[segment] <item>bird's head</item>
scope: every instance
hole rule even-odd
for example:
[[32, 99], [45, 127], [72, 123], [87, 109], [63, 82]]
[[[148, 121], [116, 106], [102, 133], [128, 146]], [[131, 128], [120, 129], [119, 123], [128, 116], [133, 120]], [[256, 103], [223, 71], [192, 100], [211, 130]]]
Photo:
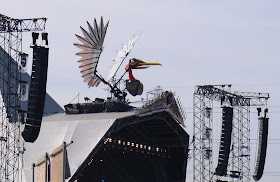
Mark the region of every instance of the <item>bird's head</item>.
[[128, 71], [130, 69], [145, 69], [150, 67], [150, 65], [162, 65], [159, 63], [151, 63], [145, 62], [135, 58], [131, 58], [133, 59], [130, 59], [128, 64], [126, 65], [125, 70]]

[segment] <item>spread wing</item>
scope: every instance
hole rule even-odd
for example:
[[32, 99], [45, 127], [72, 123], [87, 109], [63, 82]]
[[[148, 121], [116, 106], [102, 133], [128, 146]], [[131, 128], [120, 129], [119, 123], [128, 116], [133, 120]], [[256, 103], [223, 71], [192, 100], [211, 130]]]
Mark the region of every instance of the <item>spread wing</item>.
[[134, 34], [134, 36], [130, 39], [126, 45], [122, 45], [122, 50], [117, 52], [117, 56], [113, 59], [113, 64], [112, 62], [111, 68], [108, 75], [107, 76], [106, 81], [110, 83], [112, 85], [114, 85], [115, 79], [116, 74], [124, 60], [128, 55], [131, 51], [133, 49], [134, 45], [141, 34], [142, 33], [137, 33], [139, 34]]
[[80, 27], [83, 34], [83, 37], [78, 35], [75, 36], [80, 40], [81, 44], [75, 43], [74, 44], [77, 48], [83, 49], [75, 55], [81, 56], [81, 59], [78, 61], [80, 64], [79, 68], [81, 68], [82, 77], [84, 78], [84, 82], [87, 82], [88, 86], [91, 87], [96, 87], [100, 84], [101, 80], [99, 76], [97, 76], [96, 72], [98, 71], [96, 70], [99, 59], [103, 48], [103, 44], [107, 29], [109, 22], [109, 20], [104, 26], [103, 19], [101, 16], [101, 20], [99, 26], [98, 25], [96, 19], [94, 19], [94, 23], [92, 27], [87, 21], [89, 31], [86, 31], [84, 28]]

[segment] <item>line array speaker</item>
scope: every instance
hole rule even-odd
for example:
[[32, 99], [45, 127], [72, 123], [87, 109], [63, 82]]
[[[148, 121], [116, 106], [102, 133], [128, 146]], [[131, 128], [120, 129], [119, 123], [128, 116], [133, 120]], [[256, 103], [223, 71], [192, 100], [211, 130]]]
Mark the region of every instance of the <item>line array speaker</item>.
[[227, 169], [229, 157], [231, 142], [232, 127], [233, 113], [233, 108], [229, 107], [223, 107], [223, 117], [222, 126], [221, 137], [219, 154], [218, 163], [217, 167], [215, 171], [215, 174], [221, 176], [225, 176], [227, 173]]
[[268, 133], [268, 124], [269, 118], [261, 117], [259, 119], [259, 140], [258, 149], [258, 153], [256, 161], [255, 171], [253, 177], [253, 178], [255, 181], [259, 181], [261, 178], [263, 174], [265, 162], [266, 156], [267, 147]]
[[48, 59], [49, 50], [48, 48], [35, 45], [35, 46], [31, 47], [33, 48], [33, 56], [32, 71], [30, 83], [30, 90], [28, 98], [28, 104], [27, 117], [25, 127], [23, 132], [22, 133], [23, 138], [27, 142], [34, 142], [37, 138], [39, 134], [42, 120], [45, 100], [46, 90], [47, 77]]

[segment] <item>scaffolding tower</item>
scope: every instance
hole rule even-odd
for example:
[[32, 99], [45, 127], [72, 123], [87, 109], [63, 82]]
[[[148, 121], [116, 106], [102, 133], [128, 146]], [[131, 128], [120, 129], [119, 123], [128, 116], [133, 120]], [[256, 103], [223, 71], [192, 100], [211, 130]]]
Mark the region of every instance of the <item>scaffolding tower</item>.
[[[231, 84], [225, 85], [208, 85], [196, 86], [194, 93], [193, 130], [193, 182], [214, 181], [241, 181], [246, 182], [250, 181], [251, 176], [250, 173], [250, 106], [266, 106], [269, 94], [265, 93], [245, 92], [231, 92]], [[213, 130], [213, 102], [216, 101], [222, 107], [233, 108], [230, 130], [224, 130], [220, 133], [231, 131], [228, 141], [222, 141], [225, 142], [229, 142], [230, 150], [226, 151], [226, 148], [221, 141], [220, 147], [219, 160], [224, 157], [223, 154], [227, 152], [228, 155], [221, 167], [219, 161], [216, 170], [214, 169], [213, 162], [213, 132], [218, 132]], [[221, 134], [221, 140], [225, 140], [225, 135]], [[224, 168], [222, 172], [217, 172], [222, 168]], [[224, 123], [221, 127], [225, 127]]]
[[21, 67], [24, 53], [22, 51], [22, 32], [37, 31], [41, 31], [45, 30], [46, 18], [17, 19], [0, 14], [0, 93], [1, 91], [0, 98], [0, 182], [11, 182], [18, 181], [19, 162], [19, 158], [21, 150], [20, 142], [20, 123], [21, 103], [20, 99], [22, 88], [20, 85], [22, 84], [21, 75]]

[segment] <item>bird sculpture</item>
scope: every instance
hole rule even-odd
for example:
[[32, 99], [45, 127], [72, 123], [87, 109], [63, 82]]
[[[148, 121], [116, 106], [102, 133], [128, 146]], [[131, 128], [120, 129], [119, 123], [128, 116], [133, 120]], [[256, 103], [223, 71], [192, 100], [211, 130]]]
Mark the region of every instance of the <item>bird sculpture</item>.
[[[103, 22], [103, 18], [101, 17], [100, 23], [98, 26], [96, 19], [94, 19], [93, 27], [88, 21], [87, 23], [88, 27], [88, 31], [81, 27], [80, 26], [83, 36], [77, 35], [76, 36], [80, 41], [82, 43], [74, 43], [75, 46], [81, 49], [81, 51], [75, 54], [81, 57], [78, 61], [80, 63], [81, 73], [84, 80], [88, 85], [90, 87], [98, 87], [101, 81], [106, 85], [106, 89], [112, 93], [115, 98], [119, 99], [124, 100], [127, 94], [126, 89], [132, 96], [141, 95], [143, 91], [143, 84], [139, 80], [135, 79], [132, 73], [132, 69], [143, 69], [147, 68], [151, 65], [162, 65], [159, 63], [148, 63], [135, 58], [130, 59], [128, 64], [126, 65], [124, 74], [118, 79], [116, 79], [116, 75], [120, 67], [125, 59], [133, 48], [135, 43], [141, 34], [141, 33], [135, 35], [128, 41], [127, 45], [123, 45], [122, 50], [117, 52], [117, 56], [113, 60], [112, 66], [106, 79], [105, 79], [98, 73], [97, 67], [101, 53], [103, 49], [103, 45], [105, 37], [109, 23], [109, 20], [105, 25]], [[129, 75], [129, 79], [125, 80], [126, 86], [125, 90], [120, 90], [118, 85], [126, 73], [130, 74]]]
[[130, 79], [126, 80], [126, 88], [130, 94], [134, 96], [139, 95], [141, 95], [143, 92], [143, 84], [138, 80], [134, 78], [132, 71], [132, 69], [145, 69], [149, 67], [149, 65], [162, 65], [159, 63], [148, 63], [135, 58], [131, 58], [133, 59], [130, 59], [128, 64], [126, 65], [125, 70], [125, 71], [129, 73], [129, 78]]

